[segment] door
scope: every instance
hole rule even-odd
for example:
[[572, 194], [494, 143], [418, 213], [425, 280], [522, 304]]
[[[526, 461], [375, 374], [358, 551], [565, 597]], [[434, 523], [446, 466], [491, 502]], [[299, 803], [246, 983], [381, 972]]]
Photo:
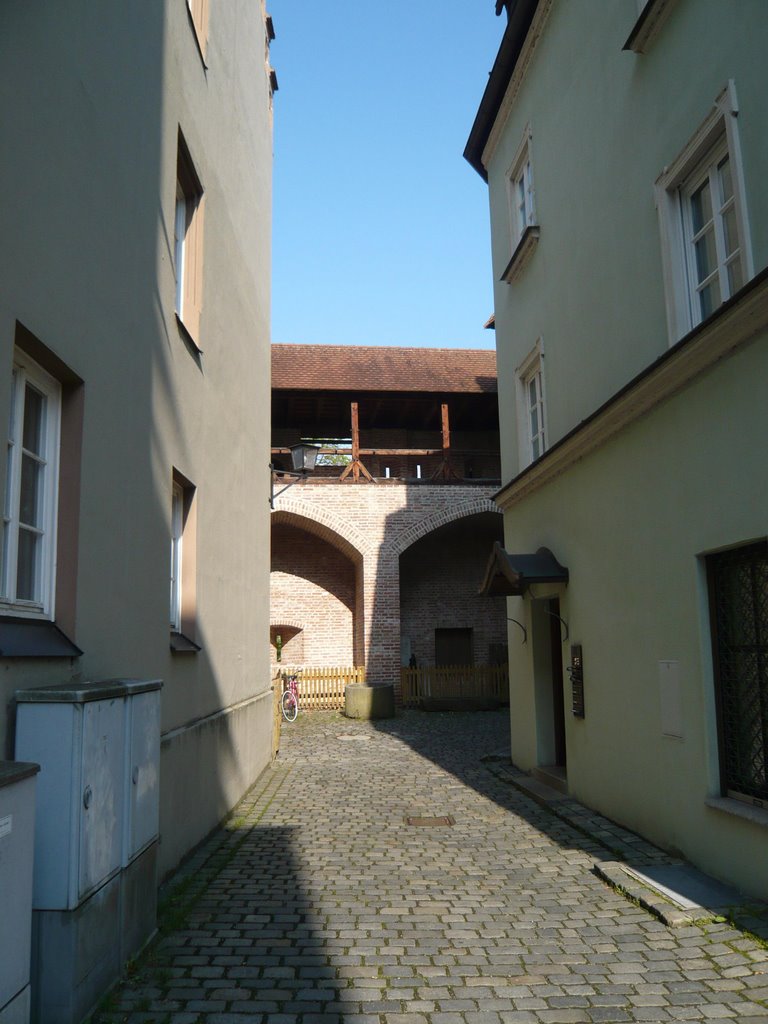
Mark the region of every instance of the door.
[[435, 629], [435, 666], [471, 665], [474, 663], [473, 656], [473, 630], [469, 628], [448, 628], [444, 629]]

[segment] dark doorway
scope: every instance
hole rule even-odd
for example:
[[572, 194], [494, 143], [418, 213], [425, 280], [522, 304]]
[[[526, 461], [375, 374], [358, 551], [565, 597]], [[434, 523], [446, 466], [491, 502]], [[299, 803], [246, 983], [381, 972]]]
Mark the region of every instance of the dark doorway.
[[555, 765], [566, 768], [566, 750], [563, 673], [560, 611], [559, 598], [549, 599], [548, 607], [550, 627], [551, 664]]
[[435, 666], [474, 665], [473, 650], [473, 630], [469, 628], [447, 628], [443, 629], [435, 629]]

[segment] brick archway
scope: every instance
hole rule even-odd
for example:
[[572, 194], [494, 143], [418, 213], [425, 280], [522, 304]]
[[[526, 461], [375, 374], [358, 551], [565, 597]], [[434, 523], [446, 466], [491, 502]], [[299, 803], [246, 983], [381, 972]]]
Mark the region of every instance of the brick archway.
[[411, 526], [393, 539], [388, 546], [391, 554], [399, 558], [410, 546], [440, 527], [477, 514], [492, 512], [501, 516], [501, 512], [494, 502], [486, 498], [476, 498], [455, 506], [441, 510]]
[[300, 527], [328, 542], [356, 563], [361, 561], [371, 546], [370, 541], [348, 521], [320, 506], [298, 499], [289, 498], [280, 500], [279, 506], [271, 514], [271, 524], [286, 523]]
[[271, 515], [272, 549], [270, 580], [270, 618], [272, 624], [287, 625], [290, 621], [301, 628], [290, 652], [286, 649], [283, 660], [293, 655], [296, 662], [321, 667], [332, 665], [360, 665], [365, 663], [364, 552], [365, 540], [356, 528], [326, 509], [298, 500], [289, 500], [282, 503]]

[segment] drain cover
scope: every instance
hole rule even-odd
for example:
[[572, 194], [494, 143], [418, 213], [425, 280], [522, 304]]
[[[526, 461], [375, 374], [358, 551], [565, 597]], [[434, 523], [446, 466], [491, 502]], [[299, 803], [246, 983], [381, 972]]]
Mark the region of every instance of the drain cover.
[[449, 815], [444, 816], [408, 816], [405, 820], [407, 825], [416, 826], [436, 827], [441, 826], [451, 826], [455, 824], [455, 819]]

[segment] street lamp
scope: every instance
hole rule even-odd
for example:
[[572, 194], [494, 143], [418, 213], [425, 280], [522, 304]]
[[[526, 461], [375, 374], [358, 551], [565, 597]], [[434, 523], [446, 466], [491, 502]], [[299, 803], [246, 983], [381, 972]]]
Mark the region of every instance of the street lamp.
[[[274, 509], [274, 499], [296, 483], [308, 476], [315, 469], [317, 457], [320, 450], [319, 446], [303, 443], [291, 445], [289, 449], [291, 454], [292, 471], [277, 470], [270, 462], [271, 479], [270, 500], [270, 507]], [[279, 490], [275, 491], [275, 481], [282, 482], [289, 480]]]

